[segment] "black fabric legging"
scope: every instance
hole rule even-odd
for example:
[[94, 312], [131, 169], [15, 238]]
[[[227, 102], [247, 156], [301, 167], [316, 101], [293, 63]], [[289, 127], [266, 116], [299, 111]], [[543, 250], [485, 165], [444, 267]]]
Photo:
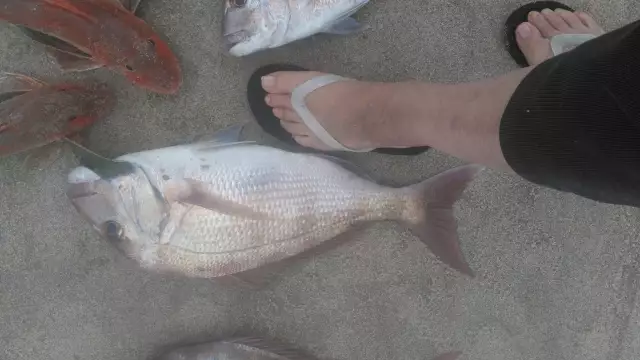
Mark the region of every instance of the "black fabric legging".
[[529, 73], [516, 90], [509, 103], [501, 120], [500, 133], [501, 148], [508, 163], [517, 173], [529, 181], [603, 202], [640, 207], [640, 20], [586, 43], [569, 52], [555, 57], [541, 64]]

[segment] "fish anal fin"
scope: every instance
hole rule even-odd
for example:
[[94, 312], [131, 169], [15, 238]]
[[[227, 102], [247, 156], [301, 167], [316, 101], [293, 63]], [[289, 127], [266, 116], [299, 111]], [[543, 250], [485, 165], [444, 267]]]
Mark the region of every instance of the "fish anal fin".
[[235, 344], [250, 347], [264, 351], [278, 356], [288, 360], [316, 360], [313, 358], [301, 351], [288, 346], [285, 344], [279, 342], [258, 337], [239, 337], [222, 340], [221, 342]]
[[185, 179], [181, 180], [168, 180], [165, 186], [165, 196], [168, 201], [177, 201], [186, 204], [195, 205], [210, 210], [228, 215], [257, 220], [263, 220], [269, 217], [265, 214], [257, 211], [246, 205], [235, 202], [219, 195], [208, 189], [208, 185], [200, 181], [192, 179]]
[[367, 27], [351, 17], [348, 17], [334, 24], [330, 27], [321, 32], [334, 35], [350, 35], [359, 33], [364, 31]]

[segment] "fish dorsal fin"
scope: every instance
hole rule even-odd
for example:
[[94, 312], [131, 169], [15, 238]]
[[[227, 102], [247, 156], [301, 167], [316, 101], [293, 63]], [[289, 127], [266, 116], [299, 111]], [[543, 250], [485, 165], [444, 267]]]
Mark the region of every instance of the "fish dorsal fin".
[[268, 340], [257, 337], [243, 337], [239, 338], [234, 338], [221, 341], [227, 343], [231, 343], [254, 348], [270, 353], [289, 360], [315, 360], [315, 359], [298, 350], [289, 347], [285, 345], [272, 340]]
[[180, 180], [169, 180], [165, 183], [164, 190], [164, 196], [169, 203], [174, 201], [197, 206], [213, 211], [232, 216], [258, 220], [262, 220], [267, 218], [267, 214], [257, 211], [246, 205], [235, 202], [215, 193], [206, 183], [192, 179], [184, 179]]
[[362, 178], [370, 181], [375, 183], [375, 180], [363, 169], [357, 165], [345, 159], [330, 155], [317, 153], [319, 154], [315, 154], [311, 155], [328, 160], [355, 174]]
[[72, 140], [68, 138], [64, 138], [65, 142], [71, 146], [74, 153], [82, 165], [90, 169], [104, 179], [108, 179], [122, 175], [127, 175], [135, 172], [135, 166], [129, 162], [112, 160], [104, 157], [92, 151]]
[[200, 141], [194, 144], [195, 150], [204, 152], [230, 146], [252, 144], [256, 143], [253, 141], [241, 141], [241, 135], [244, 128], [243, 124], [238, 125], [234, 125], [218, 131], [214, 133], [211, 139]]
[[442, 354], [433, 359], [434, 360], [455, 360], [463, 353], [459, 351], [454, 351], [448, 353]]

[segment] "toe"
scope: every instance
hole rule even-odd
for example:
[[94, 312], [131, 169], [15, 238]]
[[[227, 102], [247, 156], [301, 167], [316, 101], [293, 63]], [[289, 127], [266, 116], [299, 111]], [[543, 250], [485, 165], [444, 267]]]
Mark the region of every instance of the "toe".
[[525, 56], [530, 65], [536, 65], [550, 58], [552, 54], [549, 40], [543, 37], [537, 27], [529, 23], [525, 22], [525, 23], [520, 24], [516, 30], [516, 39], [519, 47]]
[[261, 81], [263, 89], [266, 91], [273, 94], [289, 94], [298, 86], [310, 79], [321, 74], [317, 72], [310, 72], [291, 71], [287, 72], [276, 72], [266, 76], [262, 77]]
[[277, 108], [290, 109], [292, 108], [291, 100], [291, 96], [290, 95], [274, 94], [270, 94], [266, 96], [265, 100], [266, 104], [273, 108]]
[[274, 115], [280, 119], [282, 121], [292, 122], [303, 123], [303, 122], [299, 116], [296, 112], [290, 109], [280, 108], [274, 108], [273, 111]]
[[556, 30], [561, 33], [567, 33], [570, 29], [569, 25], [559, 14], [554, 11], [550, 9], [544, 9], [541, 13], [550, 25]]
[[572, 33], [584, 33], [587, 29], [576, 13], [563, 9], [556, 9], [555, 12], [558, 15], [567, 23], [570, 28]]
[[579, 12], [576, 14], [578, 17], [582, 22], [590, 31], [592, 33], [596, 35], [600, 35], [604, 33], [604, 31], [600, 26], [589, 14], [581, 12]]
[[537, 28], [542, 37], [548, 38], [557, 35], [561, 33], [553, 27], [547, 20], [543, 14], [534, 11], [529, 14], [528, 19], [529, 17], [529, 22]]
[[309, 134], [309, 129], [303, 124], [298, 122], [282, 121], [281, 119], [281, 126], [288, 132], [295, 137], [296, 136], [308, 136]]

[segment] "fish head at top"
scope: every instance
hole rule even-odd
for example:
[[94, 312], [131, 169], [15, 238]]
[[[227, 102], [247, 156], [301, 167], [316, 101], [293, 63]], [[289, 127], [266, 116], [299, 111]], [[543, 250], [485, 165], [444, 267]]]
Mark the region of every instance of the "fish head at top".
[[243, 56], [269, 47], [276, 42], [278, 35], [283, 36], [289, 13], [289, 2], [285, 0], [273, 0], [269, 1], [259, 0], [225, 0], [225, 9], [223, 29], [224, 41], [231, 55], [236, 56]]
[[225, 10], [223, 34], [229, 53], [233, 56], [244, 56], [262, 50], [279, 46], [289, 42], [307, 37], [320, 32], [332, 32], [332, 26], [347, 18], [366, 4], [370, 0], [225, 0]]

